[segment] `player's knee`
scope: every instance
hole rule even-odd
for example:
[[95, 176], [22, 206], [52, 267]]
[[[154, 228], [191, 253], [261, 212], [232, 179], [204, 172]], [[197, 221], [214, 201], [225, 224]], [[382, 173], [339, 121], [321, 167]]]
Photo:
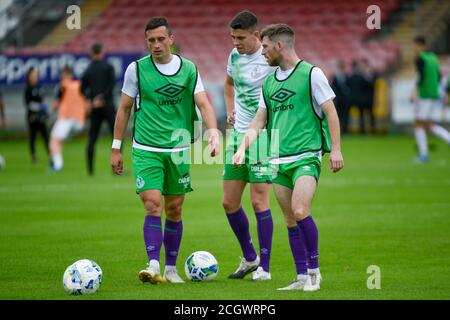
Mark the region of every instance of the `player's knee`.
[[144, 203], [145, 210], [147, 215], [159, 215], [161, 214], [162, 206], [161, 201], [158, 199], [148, 198], [150, 199], [146, 199], [143, 201]]
[[258, 198], [256, 199], [252, 199], [252, 206], [255, 212], [259, 212], [264, 211], [268, 209], [268, 205], [267, 201], [264, 200], [266, 199]]
[[224, 199], [222, 203], [223, 209], [224, 207], [225, 212], [229, 213], [232, 212], [236, 212], [240, 207], [240, 202], [229, 200], [231, 199]]
[[286, 226], [289, 227], [296, 226], [297, 224], [295, 217], [291, 215], [288, 215], [284, 214], [284, 218]]
[[256, 190], [252, 190], [251, 195], [252, 206], [255, 212], [260, 212], [269, 209], [268, 196], [267, 192], [263, 191]]
[[181, 218], [182, 209], [182, 205], [180, 204], [169, 204], [167, 205], [166, 206], [166, 211], [165, 213], [167, 218], [172, 221], [179, 221]]
[[305, 219], [310, 213], [310, 208], [307, 206], [300, 206], [293, 211], [294, 215], [294, 216], [297, 221]]

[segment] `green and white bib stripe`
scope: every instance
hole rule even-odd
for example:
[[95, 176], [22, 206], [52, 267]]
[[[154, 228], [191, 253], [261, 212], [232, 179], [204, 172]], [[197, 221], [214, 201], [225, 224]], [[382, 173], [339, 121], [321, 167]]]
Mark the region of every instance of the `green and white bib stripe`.
[[139, 93], [135, 103], [133, 126], [133, 146], [150, 151], [154, 149], [176, 150], [188, 148], [193, 141], [194, 133], [194, 121], [198, 119], [195, 111], [194, 92], [197, 79], [197, 69], [194, 63], [180, 56], [181, 62], [178, 72], [172, 75], [164, 75], [155, 66], [150, 55], [136, 61], [136, 68]]
[[303, 60], [296, 65], [294, 70], [289, 77], [283, 80], [278, 80], [275, 73], [268, 76], [263, 85], [263, 95], [267, 110], [267, 126], [270, 143], [270, 155], [271, 159], [295, 157], [305, 154], [313, 156], [330, 151], [330, 139], [327, 120], [324, 114], [320, 115], [316, 112], [312, 101], [311, 82], [311, 74], [314, 66]]
[[418, 88], [419, 97], [422, 98], [435, 99], [439, 99], [439, 61], [437, 56], [432, 52], [427, 51], [423, 51], [419, 53], [419, 58], [423, 60], [424, 63], [423, 76], [421, 83]]
[[235, 123], [234, 128], [239, 132], [245, 132], [248, 128], [257, 111], [259, 99], [263, 82], [266, 77], [275, 70], [275, 67], [270, 67], [262, 54], [262, 46], [258, 51], [251, 55], [241, 54], [235, 49], [232, 50], [229, 56], [227, 68], [228, 75], [233, 78], [234, 86]]

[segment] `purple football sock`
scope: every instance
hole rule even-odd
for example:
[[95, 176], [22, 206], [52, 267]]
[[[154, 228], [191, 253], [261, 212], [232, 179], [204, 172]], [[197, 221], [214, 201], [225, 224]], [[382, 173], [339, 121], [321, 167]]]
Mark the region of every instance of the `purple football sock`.
[[264, 271], [269, 272], [270, 257], [272, 244], [273, 226], [273, 222], [270, 209], [258, 213], [256, 212], [258, 237], [260, 249], [260, 265]]
[[245, 259], [248, 261], [253, 261], [256, 259], [257, 255], [252, 243], [249, 230], [249, 223], [246, 215], [242, 207], [239, 210], [233, 213], [227, 213], [226, 215], [228, 219], [229, 223], [239, 242]]
[[154, 259], [160, 261], [160, 251], [163, 241], [163, 235], [161, 223], [161, 217], [151, 216], [146, 215], [143, 228], [144, 234], [144, 239], [147, 253], [149, 261]]
[[165, 266], [175, 266], [182, 237], [182, 232], [183, 228], [182, 221], [176, 222], [166, 219], [164, 231], [164, 241], [163, 239], [165, 250]]
[[289, 242], [291, 250], [293, 256], [297, 274], [307, 274], [307, 259], [306, 255], [305, 244], [302, 238], [301, 231], [297, 226], [295, 227], [288, 227], [288, 232]]
[[297, 224], [305, 236], [306, 244], [306, 248], [308, 260], [308, 269], [314, 269], [319, 267], [318, 256], [319, 258], [318, 245], [318, 230], [316, 225], [312, 217], [310, 216], [300, 221], [297, 221]]

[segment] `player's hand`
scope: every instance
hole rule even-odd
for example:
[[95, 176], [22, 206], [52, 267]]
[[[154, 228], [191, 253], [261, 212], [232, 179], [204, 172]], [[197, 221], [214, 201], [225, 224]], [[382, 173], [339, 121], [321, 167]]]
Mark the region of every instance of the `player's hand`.
[[98, 96], [97, 96], [93, 99], [92, 103], [92, 107], [96, 109], [96, 108], [100, 108], [104, 106], [105, 104], [105, 103], [104, 99]]
[[233, 165], [239, 167], [244, 163], [245, 151], [240, 148], [239, 148], [235, 154], [233, 155], [232, 162]]
[[113, 173], [117, 175], [122, 175], [123, 173], [123, 163], [121, 151], [118, 149], [112, 149], [111, 160], [111, 165]]
[[231, 125], [232, 126], [234, 125], [235, 121], [235, 111], [234, 111], [231, 113], [227, 114], [227, 124]]
[[209, 131], [211, 131], [211, 135], [208, 141], [208, 150], [210, 154], [211, 157], [215, 157], [216, 156], [220, 153], [220, 149], [219, 134], [216, 128]]
[[340, 150], [332, 150], [330, 153], [330, 157], [329, 159], [330, 163], [330, 167], [333, 172], [337, 172], [343, 168], [344, 164], [344, 162], [342, 154]]

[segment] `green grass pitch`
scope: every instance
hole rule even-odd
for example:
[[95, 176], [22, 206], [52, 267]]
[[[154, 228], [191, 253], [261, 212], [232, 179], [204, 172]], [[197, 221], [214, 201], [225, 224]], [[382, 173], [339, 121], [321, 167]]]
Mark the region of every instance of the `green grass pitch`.
[[[296, 275], [281, 212], [272, 193], [271, 204], [275, 224], [271, 265], [272, 281], [254, 284], [248, 280], [228, 280], [227, 276], [234, 271], [239, 262], [240, 250], [221, 207], [222, 192], [221, 165], [192, 165], [193, 192], [187, 195], [183, 212], [184, 232], [177, 266], [184, 278], [184, 260], [195, 250], [207, 250], [214, 254], [219, 262], [219, 274], [217, 279], [209, 283], [166, 284], [157, 286], [141, 283], [136, 274], [146, 265], [146, 257], [142, 234], [144, 214], [142, 205], [135, 193], [130, 164], [130, 143], [126, 144], [125, 166], [129, 173], [123, 177], [115, 177], [110, 172], [109, 159], [110, 139], [101, 139], [97, 145], [95, 177], [87, 177], [85, 167], [85, 141], [81, 139], [70, 141], [65, 146], [65, 171], [58, 174], [48, 172], [47, 158], [39, 144], [39, 164], [32, 166], [25, 141], [0, 142], [0, 153], [6, 158], [6, 167], [0, 174], [0, 299], [257, 299], [448, 299], [450, 295], [450, 149], [442, 142], [430, 139], [435, 148], [431, 154], [432, 161], [425, 165], [414, 165], [411, 160], [415, 154], [413, 137], [409, 136], [386, 137], [345, 137], [342, 143], [346, 167], [338, 174], [331, 173], [325, 159], [318, 191], [314, 200], [312, 213], [319, 228], [320, 263], [324, 281], [319, 292], [279, 292], [274, 289], [288, 284]], [[90, 258], [103, 268], [104, 281], [97, 293], [91, 296], [73, 297], [66, 295], [62, 285], [62, 275], [68, 265], [80, 258]], [[369, 265], [379, 266], [381, 271], [381, 289], [368, 290], [367, 284]], [[249, 217], [252, 235], [257, 249], [256, 222], [251, 207], [247, 189], [243, 205]]]

